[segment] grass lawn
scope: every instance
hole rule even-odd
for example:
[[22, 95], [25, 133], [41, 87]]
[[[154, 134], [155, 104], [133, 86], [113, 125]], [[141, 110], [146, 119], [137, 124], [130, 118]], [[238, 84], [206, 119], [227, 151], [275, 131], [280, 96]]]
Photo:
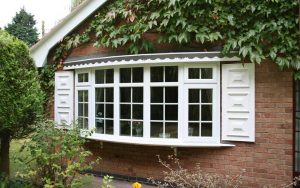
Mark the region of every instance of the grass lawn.
[[21, 139], [19, 140], [12, 140], [10, 144], [10, 176], [13, 177], [16, 175], [16, 172], [20, 172], [24, 171], [25, 168], [24, 165], [22, 165], [15, 160], [17, 157], [21, 157], [21, 159], [25, 159], [28, 155], [29, 157], [29, 152], [27, 151], [20, 151], [21, 147], [25, 144], [28, 139]]

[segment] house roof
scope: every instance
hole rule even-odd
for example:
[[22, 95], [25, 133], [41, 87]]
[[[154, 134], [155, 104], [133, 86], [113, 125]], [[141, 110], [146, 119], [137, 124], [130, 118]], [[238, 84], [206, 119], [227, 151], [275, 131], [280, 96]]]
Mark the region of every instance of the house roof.
[[30, 52], [32, 56], [35, 61], [37, 67], [43, 67], [47, 62], [47, 57], [50, 50], [53, 47], [75, 28], [81, 23], [89, 16], [93, 13], [102, 5], [107, 1], [105, 0], [86, 0], [86, 1], [73, 11], [66, 17], [48, 33], [43, 37], [40, 41], [30, 48]]

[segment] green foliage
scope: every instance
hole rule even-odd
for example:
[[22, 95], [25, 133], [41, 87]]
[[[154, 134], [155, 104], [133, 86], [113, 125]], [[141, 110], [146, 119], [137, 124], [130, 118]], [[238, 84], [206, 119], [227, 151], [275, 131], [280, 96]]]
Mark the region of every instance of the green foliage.
[[[39, 77], [41, 88], [45, 96], [43, 104], [45, 113], [49, 113], [48, 105], [51, 101], [49, 100], [53, 99], [54, 93], [54, 85], [55, 79], [54, 81], [56, 67], [52, 64], [48, 64], [46, 65], [40, 69], [39, 73]], [[46, 116], [48, 115], [46, 114], [45, 114]]]
[[22, 138], [32, 131], [34, 127], [32, 126], [37, 118], [42, 114], [42, 106], [43, 96], [38, 78], [38, 74], [33, 60], [30, 56], [27, 45], [25, 43], [10, 35], [4, 31], [0, 30], [0, 91], [0, 134], [7, 134], [12, 138]]
[[114, 186], [112, 184], [113, 180], [113, 176], [111, 176], [107, 175], [103, 177], [103, 181], [101, 187], [102, 188], [114, 188]]
[[17, 12], [11, 23], [6, 26], [5, 29], [7, 32], [21, 40], [22, 40], [27, 43], [27, 45], [31, 46], [35, 44], [38, 40], [38, 35], [36, 27], [35, 29], [36, 21], [34, 20], [34, 16], [31, 14], [26, 12], [24, 8], [23, 8], [18, 12]]
[[238, 51], [241, 58], [249, 60], [252, 62], [260, 63], [267, 58], [272, 60], [282, 68], [292, 68], [298, 71], [300, 67], [298, 19], [298, 8], [299, 4], [298, 0], [266, 0], [262, 1], [254, 0], [230, 0], [226, 1], [220, 0], [146, 0], [131, 0], [127, 1], [119, 0], [115, 0], [108, 3], [100, 9], [87, 29], [81, 34], [66, 37], [57, 50], [54, 58], [57, 61], [63, 60], [71, 49], [93, 38], [95, 47], [106, 47], [117, 48], [121, 46], [127, 46], [129, 53], [150, 52], [154, 50], [152, 42], [145, 39], [144, 34], [152, 32], [162, 34], [158, 42], [165, 43], [170, 43], [180, 45], [194, 44], [203, 45], [208, 44], [221, 45], [224, 54], [234, 51]]
[[91, 169], [93, 165], [98, 162], [98, 158], [96, 161], [87, 161], [87, 158], [93, 154], [89, 151], [86, 151], [83, 146], [86, 141], [86, 139], [80, 136], [80, 130], [75, 127], [70, 130], [59, 129], [53, 121], [46, 121], [40, 123], [35, 133], [30, 136], [30, 142], [26, 144], [24, 149], [30, 151], [30, 157], [25, 160], [20, 159], [20, 163], [23, 163], [28, 169], [26, 174], [19, 174], [19, 177], [30, 180], [35, 186], [66, 188], [71, 187], [80, 187], [82, 184], [81, 179], [82, 181], [83, 176], [79, 174], [80, 172]]

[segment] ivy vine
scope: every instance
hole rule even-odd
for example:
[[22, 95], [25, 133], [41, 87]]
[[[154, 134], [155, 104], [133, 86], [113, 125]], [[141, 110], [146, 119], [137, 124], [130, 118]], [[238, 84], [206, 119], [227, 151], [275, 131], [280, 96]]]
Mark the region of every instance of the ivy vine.
[[192, 43], [202, 44], [217, 43], [223, 47], [222, 53], [226, 54], [232, 51], [238, 51], [241, 58], [249, 60], [256, 63], [260, 63], [265, 59], [270, 59], [276, 63], [280, 68], [291, 68], [297, 71], [300, 70], [298, 14], [298, 8], [299, 4], [298, 0], [124, 0], [112, 0], [101, 7], [89, 25], [83, 33], [67, 36], [56, 50], [54, 61], [62, 63], [72, 49], [86, 42], [93, 42], [95, 47], [106, 47], [117, 48], [123, 46], [127, 47], [129, 53], [134, 54], [145, 52], [150, 52], [154, 50], [154, 46], [153, 42], [145, 39], [144, 34], [151, 32], [161, 33], [158, 43], [169, 43], [181, 45]]

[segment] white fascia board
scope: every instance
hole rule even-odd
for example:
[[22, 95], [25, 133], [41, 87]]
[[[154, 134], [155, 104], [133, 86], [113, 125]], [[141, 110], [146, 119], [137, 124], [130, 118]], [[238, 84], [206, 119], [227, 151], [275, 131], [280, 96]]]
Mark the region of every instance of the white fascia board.
[[81, 23], [89, 16], [93, 13], [102, 5], [107, 1], [105, 0], [88, 0], [85, 2], [80, 6], [72, 12], [60, 23], [55, 27], [44, 37], [36, 44], [30, 49], [31, 54], [35, 62], [37, 67], [43, 67], [47, 62], [47, 57], [50, 49], [60, 41], [76, 27]]

